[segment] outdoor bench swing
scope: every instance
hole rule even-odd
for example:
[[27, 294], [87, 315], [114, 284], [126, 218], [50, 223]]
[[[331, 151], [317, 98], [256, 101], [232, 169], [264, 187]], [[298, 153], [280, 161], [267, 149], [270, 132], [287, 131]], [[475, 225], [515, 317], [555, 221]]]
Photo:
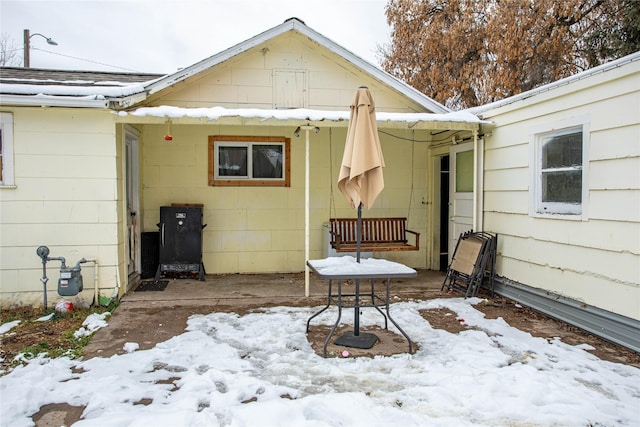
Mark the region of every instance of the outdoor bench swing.
[[[402, 217], [393, 217], [391, 218], [362, 218], [362, 232], [360, 249], [364, 252], [383, 251], [407, 251], [419, 250], [419, 233], [406, 229], [406, 225], [407, 219]], [[357, 218], [330, 218], [330, 225], [331, 247], [337, 252], [356, 252], [357, 240]], [[412, 234], [415, 243], [412, 245], [406, 235]]]
[[[407, 222], [407, 217], [396, 217], [362, 218], [360, 212], [361, 204], [358, 209], [358, 215], [361, 220], [361, 229], [360, 252], [419, 251], [419, 233], [406, 228]], [[356, 253], [358, 248], [358, 218], [341, 218], [329, 217], [330, 246], [338, 253]], [[332, 155], [332, 132], [329, 136], [330, 155]], [[333, 199], [333, 186], [331, 190], [330, 205], [335, 205]], [[409, 200], [409, 218], [411, 210], [411, 200]]]

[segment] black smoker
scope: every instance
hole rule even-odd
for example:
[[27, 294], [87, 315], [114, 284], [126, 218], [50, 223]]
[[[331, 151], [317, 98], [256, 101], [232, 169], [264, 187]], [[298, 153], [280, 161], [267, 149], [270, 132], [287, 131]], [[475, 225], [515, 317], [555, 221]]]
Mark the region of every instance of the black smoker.
[[202, 225], [203, 217], [203, 209], [201, 205], [173, 205], [160, 207], [159, 237], [159, 264], [154, 280], [159, 280], [161, 275], [166, 272], [179, 273], [198, 273], [200, 280], [205, 280], [205, 271], [202, 259], [202, 231], [207, 224]]
[[74, 296], [83, 290], [83, 282], [80, 264], [87, 262], [85, 258], [80, 259], [74, 267], [67, 267], [65, 263], [66, 261], [64, 257], [49, 257], [50, 249], [46, 246], [39, 246], [36, 251], [37, 255], [42, 259], [43, 269], [43, 276], [40, 281], [43, 283], [44, 299], [44, 308], [47, 309], [47, 295], [46, 286], [49, 279], [46, 274], [46, 262], [56, 260], [61, 262], [60, 273], [60, 277], [58, 281], [58, 294], [61, 296]]

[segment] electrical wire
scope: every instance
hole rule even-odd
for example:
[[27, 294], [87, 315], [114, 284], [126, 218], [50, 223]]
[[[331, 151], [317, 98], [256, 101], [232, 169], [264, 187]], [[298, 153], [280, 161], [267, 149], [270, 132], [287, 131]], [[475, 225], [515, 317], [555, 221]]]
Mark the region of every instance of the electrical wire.
[[35, 50], [60, 56], [78, 60], [96, 64], [132, 72], [141, 73], [141, 71], [113, 65], [96, 61], [86, 59], [60, 53], [46, 50], [34, 47], [31, 47], [31, 50]]
[[[430, 143], [436, 143], [436, 144], [441, 142], [450, 141], [452, 137], [462, 132], [462, 130], [455, 131], [446, 138], [442, 139], [428, 140], [417, 140], [413, 138], [409, 138], [403, 137], [387, 132], [383, 131], [379, 129], [378, 132], [386, 135], [396, 139], [413, 142]], [[436, 134], [431, 134], [435, 135], [448, 131], [444, 131]]]

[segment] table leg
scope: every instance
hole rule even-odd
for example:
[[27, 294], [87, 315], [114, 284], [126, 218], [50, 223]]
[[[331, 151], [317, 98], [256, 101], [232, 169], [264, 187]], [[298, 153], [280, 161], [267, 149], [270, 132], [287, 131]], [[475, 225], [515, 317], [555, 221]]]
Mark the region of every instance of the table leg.
[[326, 310], [330, 307], [331, 301], [332, 295], [331, 297], [332, 289], [332, 280], [330, 279], [329, 281], [327, 305], [323, 308], [310, 317], [307, 322], [306, 331], [308, 334], [311, 320]]
[[371, 295], [371, 303], [374, 308], [383, 316], [385, 320], [384, 329], [388, 329], [388, 326], [387, 317], [383, 311], [379, 308], [379, 304], [376, 303], [375, 298], [375, 283], [374, 285], [375, 280], [374, 279], [370, 279]]
[[342, 305], [342, 280], [338, 280], [338, 305], [337, 303], [338, 309], [338, 316], [336, 321], [330, 332], [324, 342], [323, 353], [323, 357], [327, 358], [326, 357], [327, 353], [327, 347], [329, 342], [331, 338], [338, 326], [341, 319]]
[[412, 354], [413, 352], [413, 347], [411, 339], [409, 337], [395, 321], [392, 317], [389, 310], [390, 287], [390, 283], [391, 279], [389, 278], [388, 277], [386, 284], [386, 309], [387, 315], [389, 319], [396, 327], [402, 334], [407, 340], [409, 345], [409, 353]]
[[360, 336], [360, 321], [359, 323], [360, 317], [360, 279], [355, 279], [355, 290], [354, 313], [354, 331], [353, 336]]

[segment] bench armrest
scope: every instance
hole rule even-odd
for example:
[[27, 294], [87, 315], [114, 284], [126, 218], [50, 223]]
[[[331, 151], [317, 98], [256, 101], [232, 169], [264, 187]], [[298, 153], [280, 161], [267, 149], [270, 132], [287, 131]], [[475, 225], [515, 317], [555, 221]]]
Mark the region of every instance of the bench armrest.
[[414, 235], [415, 237], [415, 246], [418, 247], [419, 247], [419, 239], [420, 233], [407, 229], [405, 229], [405, 233], [410, 233]]
[[336, 249], [340, 247], [342, 243], [341, 236], [341, 234], [333, 231], [329, 230], [331, 237], [330, 243], [332, 247], [332, 248]]

